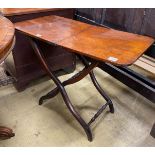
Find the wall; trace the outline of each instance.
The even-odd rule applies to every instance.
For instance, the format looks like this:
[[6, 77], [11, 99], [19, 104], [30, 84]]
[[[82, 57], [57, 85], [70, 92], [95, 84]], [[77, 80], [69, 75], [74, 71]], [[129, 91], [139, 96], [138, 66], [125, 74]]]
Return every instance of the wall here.
[[141, 8], [137, 9], [131, 8], [120, 8], [122, 9], [116, 8], [107, 8], [109, 9], [101, 8], [83, 8], [81, 9], [77, 9], [76, 14], [80, 15], [94, 21], [99, 24], [103, 24], [116, 27], [119, 27], [129, 32], [137, 33], [142, 34], [149, 35], [155, 37], [155, 9], [149, 9]]

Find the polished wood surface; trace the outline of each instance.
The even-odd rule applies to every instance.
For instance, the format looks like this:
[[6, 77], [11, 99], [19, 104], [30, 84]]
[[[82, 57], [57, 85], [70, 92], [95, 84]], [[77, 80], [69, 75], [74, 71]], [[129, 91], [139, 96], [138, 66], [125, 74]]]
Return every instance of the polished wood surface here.
[[85, 55], [98, 60], [111, 63], [115, 65], [130, 65], [136, 61], [153, 43], [155, 39], [148, 37], [130, 33], [120, 31], [91, 25], [65, 18], [56, 16], [47, 16], [45, 17], [39, 18], [27, 21], [21, 22], [15, 24], [16, 29], [28, 35], [39, 39], [49, 43], [53, 43], [60, 46], [70, 49], [71, 52], [75, 52], [80, 54]]
[[[6, 18], [2, 16], [0, 16], [0, 65], [1, 63], [7, 56], [11, 51], [10, 48], [11, 48], [13, 43], [14, 43], [14, 27], [12, 23]], [[0, 140], [7, 139], [13, 137], [15, 135], [12, 130], [13, 129], [7, 128], [9, 127], [0, 126]]]
[[13, 43], [14, 33], [14, 25], [6, 18], [2, 16], [0, 16], [0, 63], [6, 58], [9, 53], [8, 52], [11, 47]]
[[[17, 31], [15, 31], [16, 41], [15, 47], [14, 47], [13, 51], [5, 61], [4, 65], [6, 70], [8, 71], [10, 75], [14, 77], [16, 80], [14, 83], [14, 85], [18, 91], [22, 91], [27, 88], [30, 82], [43, 76], [45, 73], [40, 67], [32, 48], [29, 43], [27, 36]], [[48, 60], [50, 67], [51, 65], [52, 71], [56, 71], [62, 69], [62, 70], [66, 70], [68, 72], [72, 72], [75, 68], [75, 56], [72, 52], [67, 52], [67, 49], [56, 46], [53, 46], [39, 40], [41, 48], [43, 48], [45, 55], [45, 56]], [[41, 17], [45, 16], [56, 15], [61, 16], [67, 18], [73, 19], [74, 13], [74, 9], [65, 9], [67, 8], [55, 9], [56, 8], [45, 11], [46, 10], [40, 12], [36, 11], [35, 13], [30, 13], [18, 15], [13, 15], [7, 16], [8, 19], [14, 23], [32, 19]]]
[[61, 8], [0, 8], [0, 12], [5, 16], [21, 15], [23, 14], [36, 13], [41, 12], [52, 11], [61, 10]]
[[69, 19], [57, 16], [45, 16], [47, 17], [43, 17], [31, 20], [20, 22], [15, 23], [15, 28], [33, 37], [35, 37], [48, 42], [50, 43], [54, 43], [56, 44], [62, 40], [75, 36], [79, 33], [87, 29], [90, 25], [84, 23]]

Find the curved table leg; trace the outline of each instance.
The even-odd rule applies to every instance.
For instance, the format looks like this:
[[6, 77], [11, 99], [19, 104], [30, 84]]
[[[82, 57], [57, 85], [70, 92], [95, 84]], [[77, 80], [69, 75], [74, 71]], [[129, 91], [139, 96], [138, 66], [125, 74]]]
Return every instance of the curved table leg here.
[[51, 91], [45, 95], [40, 98], [39, 101], [39, 105], [42, 105], [44, 100], [45, 100], [55, 97], [59, 92], [59, 90], [57, 86], [56, 88], [55, 88]]
[[12, 129], [2, 126], [0, 126], [0, 140], [3, 140], [8, 139], [14, 136], [15, 136], [15, 135], [12, 130]]
[[64, 100], [66, 105], [72, 114], [80, 124], [83, 128], [86, 134], [89, 141], [92, 141], [92, 133], [89, 125], [86, 123], [75, 109], [72, 104], [66, 92], [64, 87], [63, 86], [60, 90], [62, 96]]
[[155, 138], [155, 122], [151, 130], [150, 135], [154, 138]]
[[[86, 67], [81, 71], [69, 79], [63, 82], [62, 83], [63, 87], [64, 86], [71, 84], [72, 84], [79, 81], [83, 78], [88, 74], [89, 74], [93, 83], [95, 87], [102, 96], [107, 102], [109, 106], [110, 112], [113, 113], [114, 113], [114, 109], [113, 104], [111, 100], [107, 94], [106, 94], [97, 81], [93, 72], [92, 69], [95, 68], [95, 64], [94, 66], [90, 66], [90, 65], [86, 59], [82, 56], [79, 56], [82, 60], [83, 63]], [[44, 100], [52, 98], [58, 94], [59, 93], [59, 89], [57, 87], [45, 95], [40, 98], [39, 101], [39, 105], [42, 105]]]
[[[67, 80], [63, 82], [62, 83], [63, 86], [70, 85], [68, 84], [73, 84], [79, 81], [84, 78], [84, 77], [90, 73], [90, 71], [98, 65], [98, 62], [93, 62], [92, 64], [86, 67], [78, 73], [73, 76]], [[52, 98], [58, 94], [59, 92], [59, 90], [57, 86], [56, 88], [52, 90], [48, 93], [40, 98], [39, 103], [39, 105], [42, 105], [44, 100]]]
[[47, 73], [55, 83], [57, 86], [65, 102], [65, 103], [69, 110], [76, 119], [80, 124], [83, 128], [87, 136], [89, 141], [92, 141], [92, 135], [89, 125], [83, 120], [79, 114], [75, 109], [71, 103], [71, 102], [66, 92], [64, 87], [60, 81], [50, 70], [44, 57], [41, 53], [39, 48], [38, 47], [36, 43], [33, 39], [30, 39], [30, 42], [33, 48], [41, 63], [41, 64]]
[[[54, 74], [49, 68], [47, 63], [38, 46], [35, 40], [31, 39], [30, 38], [30, 42], [36, 54], [39, 59], [41, 64], [47, 73], [55, 83], [57, 87], [44, 96], [40, 99], [39, 104], [41, 105], [44, 99], [47, 99], [53, 97], [59, 93], [60, 92], [67, 107], [72, 114], [75, 118], [80, 124], [83, 128], [87, 136], [89, 141], [92, 141], [92, 133], [90, 127], [91, 123], [95, 121], [97, 117], [101, 114], [104, 109], [109, 105], [111, 114], [112, 113], [114, 113], [114, 110], [113, 105], [111, 101], [107, 95], [104, 92], [98, 83], [92, 71], [95, 67], [97, 67], [99, 63], [97, 62], [93, 62], [90, 64], [85, 64], [85, 68], [81, 71], [69, 79], [61, 83], [61, 82]], [[87, 124], [80, 115], [75, 109], [70, 100], [64, 87], [65, 86], [79, 81], [84, 78], [84, 77], [89, 74], [90, 74], [92, 81], [94, 84], [96, 88], [105, 99], [107, 102], [107, 103], [103, 105], [91, 119]]]
[[[83, 63], [86, 67], [81, 71], [69, 79], [63, 82], [62, 85], [65, 86], [71, 84], [72, 84], [79, 81], [83, 78], [88, 74], [89, 74], [93, 83], [95, 87], [102, 96], [107, 102], [109, 106], [111, 114], [112, 113], [114, 113], [114, 109], [113, 104], [111, 100], [107, 94], [106, 94], [97, 81], [93, 72], [92, 69], [96, 67], [94, 66], [97, 66], [97, 64], [95, 64], [91, 66], [86, 59], [82, 56], [79, 57], [81, 58]], [[39, 105], [41, 105], [42, 104], [44, 100], [49, 99], [55, 96], [59, 93], [59, 89], [57, 87], [51, 91], [47, 94], [41, 97], [39, 101]]]
[[[92, 72], [91, 70], [89, 74], [94, 85], [98, 91], [107, 102], [109, 106], [109, 108], [111, 113], [114, 113], [114, 109], [113, 104], [110, 98], [109, 97], [104, 91], [99, 84], [96, 78], [95, 77], [94, 72], [93, 74], [93, 69]], [[79, 58], [83, 61], [82, 62], [85, 66], [89, 66], [89, 63], [84, 56], [79, 56], [78, 54]]]
[[60, 82], [58, 82], [57, 85], [62, 85], [62, 86], [59, 87], [59, 86], [54, 89], [47, 95], [40, 98], [39, 103], [41, 105], [43, 100], [46, 99], [53, 97], [58, 93], [60, 92], [63, 98], [65, 103], [69, 110], [79, 123], [80, 123], [84, 130], [87, 136], [89, 141], [92, 141], [92, 135], [89, 125], [83, 120], [79, 114], [75, 109], [72, 104], [68, 96], [64, 87]]
[[90, 73], [90, 75], [91, 79], [94, 85], [98, 91], [102, 96], [103, 98], [104, 96], [104, 98], [107, 102], [109, 106], [109, 108], [111, 113], [114, 113], [114, 109], [113, 104], [110, 98], [109, 97], [103, 90], [97, 81], [93, 72], [92, 70]]

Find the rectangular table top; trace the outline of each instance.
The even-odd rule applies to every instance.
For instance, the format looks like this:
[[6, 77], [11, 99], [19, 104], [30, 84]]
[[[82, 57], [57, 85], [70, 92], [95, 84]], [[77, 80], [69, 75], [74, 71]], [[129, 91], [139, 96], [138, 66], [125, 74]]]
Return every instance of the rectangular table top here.
[[48, 16], [34, 19], [21, 22], [15, 23], [15, 28], [19, 31], [27, 35], [44, 41], [48, 43], [52, 43], [71, 50], [68, 51], [84, 55], [92, 58], [98, 60], [114, 64], [115, 65], [120, 65], [124, 66], [126, 65], [130, 65], [136, 61], [153, 43], [154, 39], [150, 37], [139, 35], [107, 28], [95, 26], [66, 18], [57, 16]]

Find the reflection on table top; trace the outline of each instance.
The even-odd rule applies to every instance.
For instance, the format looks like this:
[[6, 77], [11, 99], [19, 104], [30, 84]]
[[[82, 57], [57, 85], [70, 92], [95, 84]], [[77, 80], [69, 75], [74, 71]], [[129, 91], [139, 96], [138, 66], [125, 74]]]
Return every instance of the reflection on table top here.
[[92, 58], [117, 65], [130, 65], [138, 59], [153, 43], [154, 39], [144, 36], [116, 30], [91, 25], [77, 21], [61, 17], [55, 16], [45, 16], [47, 17], [36, 18], [36, 19], [20, 22], [15, 24], [16, 29], [28, 35], [39, 39], [49, 43], [53, 43], [71, 50], [68, 51], [74, 52], [91, 57]]
[[4, 60], [9, 53], [8, 52], [12, 45], [14, 36], [14, 25], [6, 18], [2, 16], [0, 16], [0, 62], [1, 64], [2, 60]]

